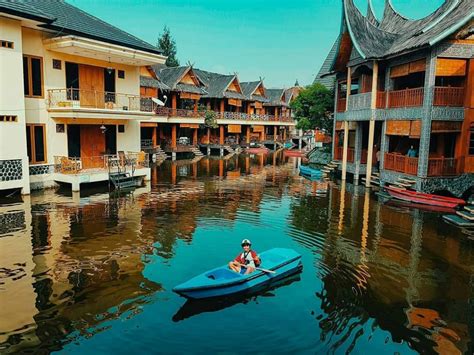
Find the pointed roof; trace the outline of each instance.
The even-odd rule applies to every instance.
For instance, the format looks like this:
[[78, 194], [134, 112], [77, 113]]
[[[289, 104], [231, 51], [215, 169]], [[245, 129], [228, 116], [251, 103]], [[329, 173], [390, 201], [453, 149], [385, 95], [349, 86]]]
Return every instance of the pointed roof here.
[[263, 89], [265, 93], [267, 91], [263, 85], [263, 82], [264, 81], [260, 80], [259, 81], [247, 82], [240, 82], [243, 94], [250, 100], [253, 101], [264, 102], [268, 102], [269, 100], [265, 96], [260, 95], [255, 91], [260, 87], [264, 88]]
[[[171, 91], [185, 92], [203, 95], [207, 93], [204, 87], [204, 83], [195, 75], [194, 70], [191, 66], [165, 67], [158, 65], [152, 67], [158, 79], [170, 88]], [[189, 84], [180, 81], [189, 73], [195, 82], [195, 85]]]
[[344, 7], [342, 32], [347, 28], [353, 44], [360, 56], [364, 59], [378, 59], [433, 45], [446, 38], [474, 18], [474, 0], [447, 0], [433, 13], [419, 20], [411, 20], [398, 13], [393, 6], [390, 0], [385, 0], [385, 7], [383, 17], [379, 24], [374, 15], [370, 3], [367, 17], [363, 16], [355, 5], [353, 0], [343, 0]]
[[269, 100], [269, 102], [263, 105], [267, 106], [287, 106], [285, 98], [285, 89], [267, 89], [266, 92], [267, 97]]
[[246, 100], [245, 94], [228, 90], [227, 90], [231, 84], [236, 80], [240, 89], [241, 89], [240, 84], [238, 80], [237, 75], [233, 74], [227, 75], [206, 71], [198, 69], [194, 69], [196, 76], [205, 84], [205, 88], [207, 92], [203, 97], [214, 98], [229, 98], [233, 99]]
[[157, 88], [163, 91], [168, 91], [172, 90], [165, 84], [159, 80], [152, 77], [140, 75], [140, 86], [143, 87], [148, 87]]
[[334, 43], [313, 82], [314, 83], [320, 83], [326, 87], [330, 90], [334, 89], [335, 82], [336, 76], [332, 71], [333, 66], [336, 60], [342, 36], [342, 34], [340, 34]]
[[42, 23], [40, 27], [56, 31], [59, 36], [67, 34], [80, 36], [105, 42], [124, 46], [156, 54], [163, 54], [160, 49], [116, 27], [62, 0], [45, 0], [41, 1], [35, 0], [0, 0], [0, 13], [5, 13], [25, 18], [33, 19]]
[[379, 22], [375, 15], [375, 13], [373, 9], [372, 2], [371, 0], [367, 0], [368, 2], [367, 14], [367, 18], [370, 23], [375, 26], [379, 26]]

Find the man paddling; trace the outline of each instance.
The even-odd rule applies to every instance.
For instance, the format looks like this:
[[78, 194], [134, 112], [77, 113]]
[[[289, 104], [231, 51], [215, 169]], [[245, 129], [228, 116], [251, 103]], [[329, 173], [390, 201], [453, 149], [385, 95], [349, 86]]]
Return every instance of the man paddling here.
[[251, 250], [251, 241], [248, 239], [244, 239], [241, 243], [242, 249], [243, 247], [243, 252], [236, 257], [233, 261], [229, 262], [229, 268], [238, 273], [248, 274], [254, 272], [255, 270], [261, 263], [260, 259], [255, 251]]

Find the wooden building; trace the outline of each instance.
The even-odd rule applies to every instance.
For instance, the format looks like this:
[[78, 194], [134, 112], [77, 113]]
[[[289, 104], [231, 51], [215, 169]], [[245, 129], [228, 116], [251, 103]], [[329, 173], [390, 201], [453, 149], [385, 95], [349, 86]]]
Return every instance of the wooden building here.
[[447, 0], [435, 12], [419, 20], [409, 20], [394, 9], [390, 1], [386, 0], [383, 18], [379, 21], [373, 13], [370, 4], [366, 16], [362, 15], [352, 0], [343, 0], [344, 7], [341, 31], [316, 80], [320, 82], [335, 76], [334, 159], [341, 160], [342, 179], [346, 179], [347, 173], [352, 173], [356, 182], [362, 174], [367, 176], [366, 183], [370, 187], [373, 165], [380, 164], [380, 178], [382, 182], [393, 183], [400, 179], [412, 180], [417, 190], [428, 192], [446, 190], [456, 195], [462, 195], [474, 185], [474, 31], [473, 23], [474, 2], [467, 0]]

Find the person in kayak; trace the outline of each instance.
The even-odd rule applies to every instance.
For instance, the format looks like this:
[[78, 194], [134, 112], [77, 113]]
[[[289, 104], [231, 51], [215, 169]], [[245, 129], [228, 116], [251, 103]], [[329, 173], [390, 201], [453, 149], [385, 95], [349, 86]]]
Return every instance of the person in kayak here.
[[236, 257], [233, 261], [229, 262], [229, 268], [238, 273], [247, 274], [251, 273], [255, 271], [256, 267], [260, 266], [261, 262], [259, 257], [255, 251], [251, 250], [251, 241], [248, 239], [244, 239], [241, 243], [243, 250], [243, 252]]

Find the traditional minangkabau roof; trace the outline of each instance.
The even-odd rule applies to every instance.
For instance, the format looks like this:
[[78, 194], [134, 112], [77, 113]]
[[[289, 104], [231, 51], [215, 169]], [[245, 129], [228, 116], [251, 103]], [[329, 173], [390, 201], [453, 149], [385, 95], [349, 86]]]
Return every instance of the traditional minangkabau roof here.
[[285, 98], [285, 89], [267, 89], [266, 92], [267, 97], [269, 100], [269, 102], [265, 103], [264, 106], [287, 106], [287, 104]]
[[332, 74], [328, 75], [330, 73], [335, 61], [342, 36], [339, 35], [328, 54], [319, 71], [315, 78], [314, 83], [320, 83], [326, 87], [330, 90], [334, 90], [336, 74]]
[[[204, 83], [195, 75], [194, 70], [191, 66], [168, 67], [164, 67], [157, 65], [159, 66], [151, 66], [156, 75], [159, 80], [163, 83], [168, 86], [171, 91], [185, 92], [190, 93], [202, 95], [208, 94], [204, 87]], [[195, 80], [195, 85], [182, 82], [180, 81], [189, 73]]]
[[57, 36], [63, 36], [66, 34], [80, 36], [101, 41], [108, 43], [120, 45], [156, 54], [163, 54], [160, 49], [120, 29], [97, 18], [62, 0], [0, 0], [0, 13], [4, 13], [41, 22], [39, 26], [50, 30], [57, 31]]
[[[230, 85], [236, 80], [238, 81], [237, 75], [233, 74], [229, 75], [220, 74], [206, 71], [198, 69], [194, 69], [194, 71], [199, 80], [204, 83], [206, 88], [207, 94], [203, 95], [203, 97], [212, 98], [229, 98], [233, 99], [246, 100], [246, 96], [242, 93], [227, 90]], [[240, 82], [239, 85], [240, 88]]]
[[385, 0], [385, 5], [383, 17], [379, 22], [376, 18], [370, 0], [368, 0], [367, 16], [363, 15], [354, 4], [354, 0], [343, 0], [343, 16], [340, 34], [329, 54], [316, 77], [315, 82], [333, 81], [336, 60], [340, 52], [342, 36], [348, 33], [353, 46], [352, 52], [350, 57], [351, 61], [356, 60], [372, 60], [383, 59], [432, 46], [445, 39], [470, 22], [474, 17], [474, 0], [447, 0], [435, 11], [422, 19], [412, 20], [405, 17], [396, 11], [390, 0]]
[[170, 87], [169, 87], [161, 81], [151, 77], [141, 75], [140, 78], [140, 86], [143, 87], [149, 87], [158, 88], [159, 90], [166, 91], [171, 91]]
[[264, 103], [270, 101], [264, 96], [262, 96], [255, 92], [260, 86], [263, 88], [264, 92], [266, 91], [262, 81], [260, 79], [259, 81], [247, 82], [242, 82], [240, 83], [242, 90], [243, 94], [246, 96], [248, 100], [261, 102]]

